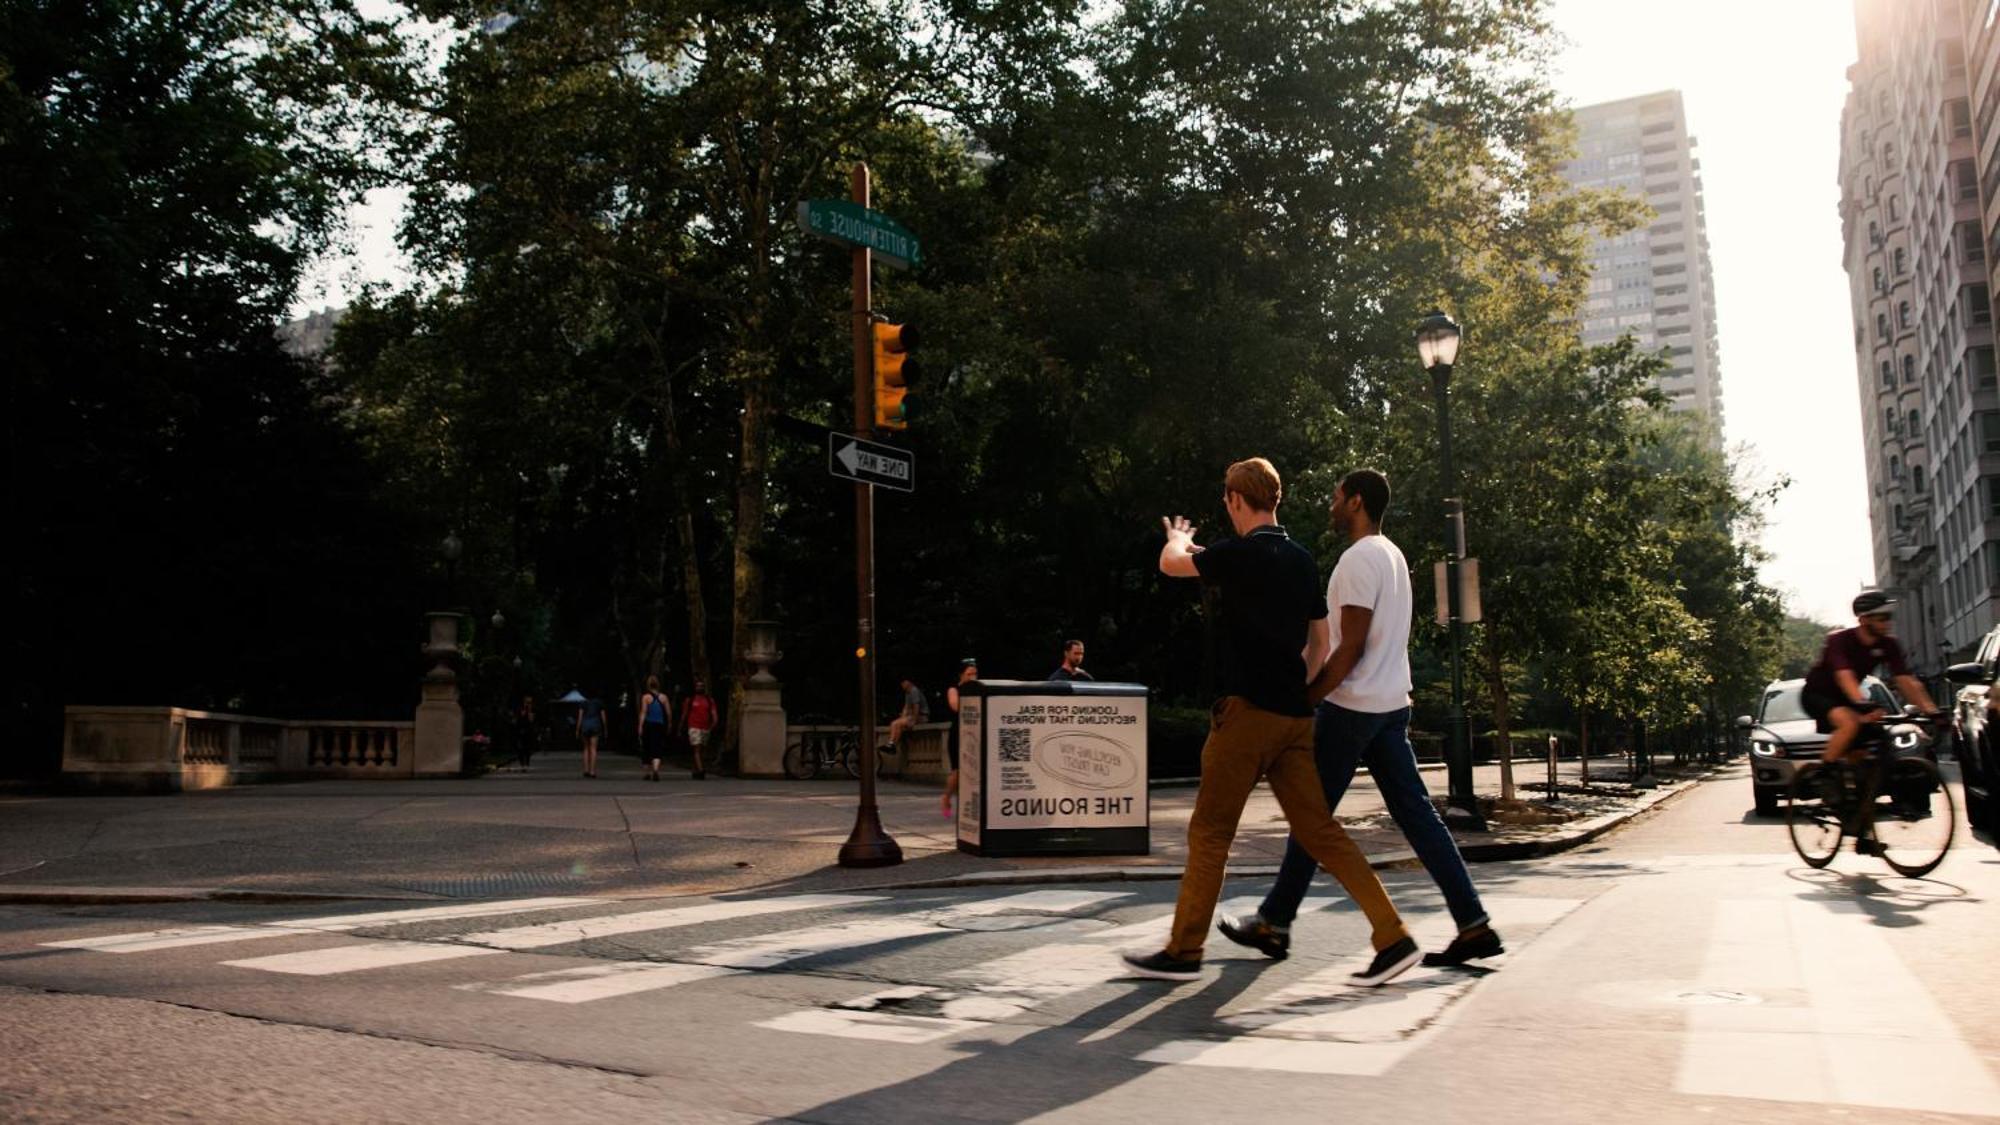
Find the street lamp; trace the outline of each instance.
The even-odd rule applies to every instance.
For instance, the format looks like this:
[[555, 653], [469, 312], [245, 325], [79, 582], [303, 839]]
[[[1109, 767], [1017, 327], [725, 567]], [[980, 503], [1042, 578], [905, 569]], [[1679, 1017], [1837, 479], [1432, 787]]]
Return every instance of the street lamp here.
[[1483, 832], [1487, 826], [1478, 808], [1473, 786], [1470, 729], [1464, 702], [1464, 625], [1459, 578], [1461, 561], [1466, 557], [1462, 504], [1458, 491], [1451, 441], [1449, 384], [1461, 337], [1460, 326], [1442, 311], [1434, 311], [1419, 323], [1414, 336], [1420, 361], [1430, 375], [1436, 402], [1445, 501], [1445, 582], [1450, 643], [1451, 703], [1446, 722], [1446, 753], [1448, 772], [1447, 820], [1463, 828]]

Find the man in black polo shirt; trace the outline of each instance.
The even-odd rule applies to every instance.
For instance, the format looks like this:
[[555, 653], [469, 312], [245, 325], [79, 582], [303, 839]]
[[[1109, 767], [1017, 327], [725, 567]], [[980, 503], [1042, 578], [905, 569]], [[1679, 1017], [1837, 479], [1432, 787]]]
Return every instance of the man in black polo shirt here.
[[1158, 563], [1164, 575], [1199, 578], [1219, 591], [1222, 614], [1224, 696], [1212, 708], [1211, 729], [1202, 751], [1202, 780], [1189, 827], [1189, 850], [1172, 929], [1165, 950], [1148, 955], [1126, 953], [1125, 960], [1136, 975], [1169, 980], [1198, 979], [1203, 947], [1222, 883], [1230, 846], [1246, 801], [1260, 778], [1268, 781], [1296, 839], [1317, 862], [1333, 874], [1369, 919], [1376, 956], [1370, 966], [1349, 979], [1370, 986], [1386, 983], [1419, 961], [1420, 953], [1364, 855], [1330, 814], [1314, 762], [1312, 709], [1306, 687], [1331, 650], [1326, 601], [1321, 594], [1315, 561], [1275, 521], [1283, 486], [1274, 467], [1263, 458], [1253, 458], [1228, 467], [1223, 498], [1237, 537], [1206, 549], [1193, 545], [1194, 527], [1181, 517], [1164, 520], [1167, 538]]

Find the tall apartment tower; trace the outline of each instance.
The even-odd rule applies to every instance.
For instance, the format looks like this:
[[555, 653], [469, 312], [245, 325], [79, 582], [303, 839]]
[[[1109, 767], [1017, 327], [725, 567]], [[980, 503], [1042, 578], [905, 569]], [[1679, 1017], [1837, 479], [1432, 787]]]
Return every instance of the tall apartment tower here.
[[1677, 411], [1700, 413], [1707, 421], [1711, 442], [1721, 447], [1722, 415], [1714, 289], [1695, 139], [1688, 133], [1681, 93], [1671, 90], [1574, 109], [1573, 115], [1578, 131], [1578, 156], [1563, 167], [1564, 178], [1575, 186], [1625, 191], [1648, 202], [1656, 214], [1646, 227], [1594, 241], [1590, 251], [1591, 278], [1581, 327], [1586, 345], [1607, 343], [1630, 331], [1643, 349], [1665, 348], [1670, 366], [1657, 383]]
[[[1988, 93], [1981, 149], [1970, 99], [1975, 67], [1989, 91], [1994, 90], [1994, 0], [1855, 0], [1859, 60], [1848, 70], [1850, 89], [1843, 115], [1840, 172], [1844, 262], [1849, 277], [1877, 583], [1906, 599], [1899, 631], [1917, 667], [1931, 669], [1975, 644], [1996, 620], [1996, 591], [2000, 591], [2000, 387], [1996, 387], [1991, 261], [1994, 242], [1993, 95]], [[1978, 155], [1987, 155], [1984, 210]]]

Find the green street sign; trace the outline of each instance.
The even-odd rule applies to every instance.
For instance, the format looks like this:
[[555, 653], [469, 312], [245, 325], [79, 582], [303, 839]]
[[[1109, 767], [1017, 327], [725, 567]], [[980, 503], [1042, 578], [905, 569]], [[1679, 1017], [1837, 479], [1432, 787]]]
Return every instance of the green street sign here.
[[921, 246], [916, 236], [886, 215], [850, 201], [838, 200], [808, 200], [800, 203], [798, 216], [800, 228], [807, 234], [871, 250], [888, 265], [902, 267], [921, 264]]

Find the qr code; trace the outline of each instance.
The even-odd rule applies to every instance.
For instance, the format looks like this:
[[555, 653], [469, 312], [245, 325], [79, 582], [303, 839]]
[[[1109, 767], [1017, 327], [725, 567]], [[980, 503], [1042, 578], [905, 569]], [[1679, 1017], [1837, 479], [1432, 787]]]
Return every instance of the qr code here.
[[1003, 762], [1028, 762], [1031, 757], [1031, 731], [1024, 729], [1004, 729], [999, 732], [999, 760]]

